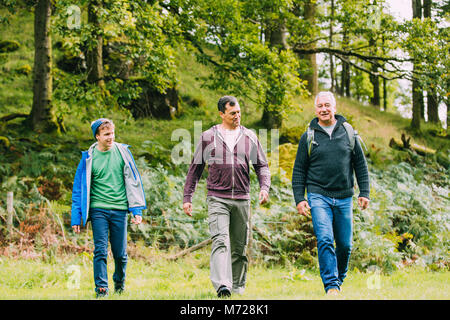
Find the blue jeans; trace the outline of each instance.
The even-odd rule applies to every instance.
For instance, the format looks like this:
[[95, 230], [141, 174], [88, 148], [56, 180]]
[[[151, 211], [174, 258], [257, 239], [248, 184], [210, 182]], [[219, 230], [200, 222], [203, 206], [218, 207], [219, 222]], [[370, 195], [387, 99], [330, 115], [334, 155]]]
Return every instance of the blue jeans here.
[[[311, 208], [311, 213], [314, 231], [317, 239], [317, 244], [320, 273], [325, 290], [326, 291], [332, 288], [339, 289], [347, 273], [349, 260], [352, 247], [352, 197], [341, 199], [331, 198], [315, 193], [307, 193], [308, 201]], [[336, 242], [336, 249], [333, 243]]]
[[94, 280], [97, 292], [98, 288], [108, 288], [107, 264], [108, 246], [108, 234], [111, 245], [111, 248], [115, 263], [115, 271], [113, 275], [113, 280], [117, 286], [124, 286], [127, 258], [127, 217], [128, 211], [120, 210], [111, 210], [95, 208], [90, 208], [90, 218], [92, 225], [94, 244], [94, 256], [93, 260]]

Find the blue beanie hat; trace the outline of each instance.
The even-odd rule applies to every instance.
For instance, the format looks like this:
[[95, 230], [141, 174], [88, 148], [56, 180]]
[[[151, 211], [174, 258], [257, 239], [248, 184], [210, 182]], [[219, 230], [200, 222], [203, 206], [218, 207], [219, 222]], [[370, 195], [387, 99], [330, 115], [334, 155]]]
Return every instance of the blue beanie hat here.
[[106, 119], [102, 118], [95, 120], [91, 123], [91, 127], [93, 134], [95, 140], [96, 138], [96, 136], [98, 128]]

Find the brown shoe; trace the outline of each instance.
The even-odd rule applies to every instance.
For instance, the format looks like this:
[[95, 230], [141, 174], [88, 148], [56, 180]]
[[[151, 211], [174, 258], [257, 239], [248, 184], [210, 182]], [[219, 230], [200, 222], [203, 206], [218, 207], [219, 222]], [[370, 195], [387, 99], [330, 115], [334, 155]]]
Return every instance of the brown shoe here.
[[335, 288], [332, 288], [328, 290], [326, 294], [330, 296], [334, 296], [339, 295], [339, 290]]

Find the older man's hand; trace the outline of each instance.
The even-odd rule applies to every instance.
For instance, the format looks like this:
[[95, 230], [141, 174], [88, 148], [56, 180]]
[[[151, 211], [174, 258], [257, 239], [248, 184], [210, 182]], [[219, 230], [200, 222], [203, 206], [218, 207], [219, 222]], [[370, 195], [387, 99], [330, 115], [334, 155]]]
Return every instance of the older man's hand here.
[[307, 201], [301, 201], [297, 206], [298, 213], [306, 217], [310, 215], [310, 209], [311, 209]]
[[361, 210], [365, 210], [369, 205], [370, 200], [364, 197], [359, 197], [358, 200], [358, 205], [360, 206]]

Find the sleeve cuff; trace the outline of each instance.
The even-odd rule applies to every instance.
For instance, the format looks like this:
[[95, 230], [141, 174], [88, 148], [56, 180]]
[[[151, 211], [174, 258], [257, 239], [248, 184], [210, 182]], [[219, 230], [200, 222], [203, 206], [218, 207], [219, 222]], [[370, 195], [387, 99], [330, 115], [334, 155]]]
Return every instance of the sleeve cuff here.
[[142, 210], [140, 209], [130, 209], [130, 212], [134, 215], [132, 216], [138, 215], [142, 216]]
[[370, 200], [369, 194], [365, 193], [360, 193], [358, 197], [362, 197], [366, 198]]

